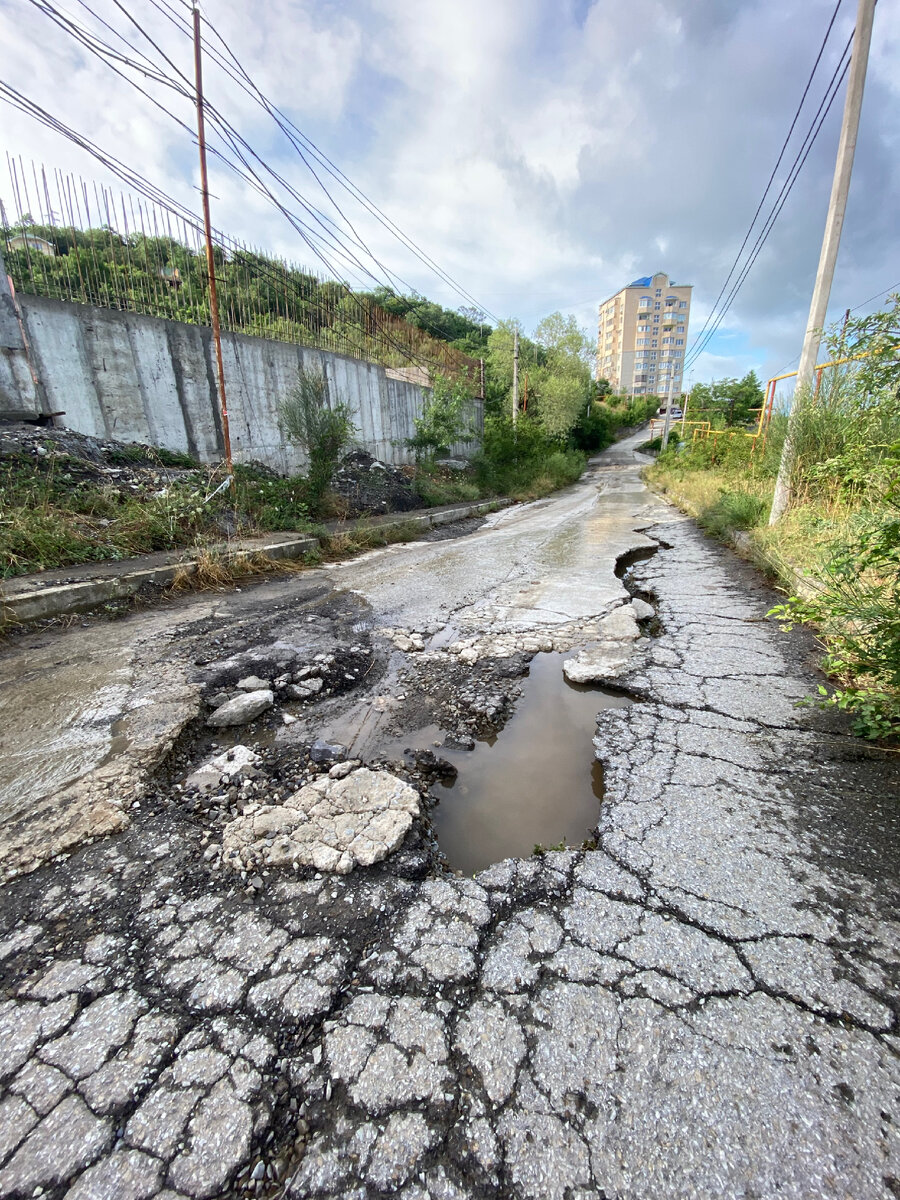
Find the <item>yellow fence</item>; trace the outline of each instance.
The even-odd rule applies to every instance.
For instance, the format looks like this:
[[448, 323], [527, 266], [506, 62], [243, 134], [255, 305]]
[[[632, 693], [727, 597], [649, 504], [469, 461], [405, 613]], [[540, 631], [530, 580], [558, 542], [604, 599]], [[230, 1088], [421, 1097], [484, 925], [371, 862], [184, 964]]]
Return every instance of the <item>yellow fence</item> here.
[[[755, 452], [758, 443], [764, 448], [774, 407], [776, 386], [778, 382], [798, 376], [797, 370], [769, 378], [766, 387], [765, 400], [759, 411], [759, 416], [755, 431], [712, 429], [709, 422], [686, 422], [694, 427], [692, 438], [692, 446], [699, 440], [713, 439], [713, 454], [718, 440], [725, 437], [742, 437], [751, 440], [751, 457]], [[823, 371], [840, 366], [869, 356], [867, 351], [866, 353], [843, 358], [817, 365], [815, 369], [816, 378], [815, 393], [817, 395], [821, 386]], [[663, 418], [658, 418], [651, 422], [651, 436], [661, 436], [664, 423]], [[685, 398], [684, 417], [673, 425], [680, 424], [684, 432], [690, 398], [690, 394]], [[654, 435], [652, 431], [655, 424], [660, 425], [659, 435]]]

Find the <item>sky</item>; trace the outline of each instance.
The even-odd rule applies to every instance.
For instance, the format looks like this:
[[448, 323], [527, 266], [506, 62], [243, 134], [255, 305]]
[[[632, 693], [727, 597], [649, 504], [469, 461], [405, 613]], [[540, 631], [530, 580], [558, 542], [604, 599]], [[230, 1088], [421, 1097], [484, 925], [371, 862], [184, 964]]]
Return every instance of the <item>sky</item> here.
[[[491, 315], [519, 318], [528, 332], [550, 311], [572, 312], [594, 339], [598, 303], [634, 279], [660, 270], [694, 287], [689, 345], [711, 311], [761, 198], [825, 34], [836, 0], [417, 0], [273, 0], [249, 7], [244, 0], [205, 0], [202, 11], [258, 86], [392, 221]], [[0, 77], [198, 212], [198, 175], [190, 99], [133, 74], [181, 123], [161, 111], [51, 21], [31, 0], [0, 0]], [[756, 372], [763, 378], [793, 367], [799, 357], [827, 208], [845, 94], [841, 89], [768, 241], [718, 331], [685, 377], [697, 381]], [[829, 316], [835, 322], [847, 307], [872, 312], [882, 298], [864, 303], [900, 280], [900, 0], [878, 3], [854, 172]], [[191, 16], [181, 0], [60, 0], [51, 3], [133, 58], [127, 42], [160, 63], [152, 39], [177, 70], [193, 74], [191, 42], [167, 15]], [[324, 271], [282, 213], [227, 169], [212, 161], [213, 224], [238, 238]], [[315, 205], [339, 219], [308, 169], [266, 113], [208, 60], [205, 67], [206, 94], [263, 159]], [[417, 291], [451, 308], [472, 303], [435, 275], [345, 193], [334, 192], [344, 213], [380, 264]], [[0, 102], [0, 143], [7, 153], [103, 182], [111, 178], [99, 162], [54, 132]], [[775, 187], [780, 188], [855, 22], [855, 0], [843, 0]], [[6, 164], [0, 161], [0, 195], [10, 204]], [[355, 285], [367, 277], [341, 271]]]

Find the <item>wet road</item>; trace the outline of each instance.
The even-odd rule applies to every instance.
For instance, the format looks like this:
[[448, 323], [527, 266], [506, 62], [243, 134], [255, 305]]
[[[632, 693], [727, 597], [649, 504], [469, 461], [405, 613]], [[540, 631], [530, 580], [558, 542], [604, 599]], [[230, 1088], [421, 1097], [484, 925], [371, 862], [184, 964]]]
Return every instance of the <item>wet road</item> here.
[[[837, 716], [795, 706], [817, 684], [812, 643], [801, 633], [783, 635], [764, 615], [776, 598], [751, 569], [648, 496], [621, 446], [583, 484], [545, 503], [508, 513], [464, 542], [400, 547], [296, 580], [178, 606], [179, 629], [201, 628], [212, 613], [271, 610], [270, 643], [302, 619], [296, 596], [329, 583], [357, 590], [394, 646], [419, 634], [429, 650], [397, 650], [409, 672], [477, 670], [518, 648], [544, 643], [558, 651], [591, 639], [608, 608], [628, 599], [612, 568], [617, 554], [649, 542], [663, 548], [633, 568], [633, 581], [659, 613], [654, 636], [641, 638], [621, 679], [635, 702], [600, 714], [594, 744], [606, 778], [592, 849], [568, 849], [494, 864], [473, 878], [441, 873], [421, 836], [379, 864], [344, 876], [272, 868], [255, 889], [215, 862], [216, 815], [169, 808], [130, 814], [131, 826], [5, 887], [1, 915], [0, 1195], [80, 1199], [266, 1196], [318, 1200], [513, 1198], [517, 1200], [706, 1200], [711, 1197], [888, 1200], [898, 1195], [898, 767], [888, 755], [849, 739]], [[152, 615], [111, 628], [146, 703], [129, 715], [132, 737], [141, 742], [143, 713], [160, 729], [178, 723], [156, 692], [185, 686], [175, 646]], [[51, 655], [93, 631], [76, 631], [25, 653]]]

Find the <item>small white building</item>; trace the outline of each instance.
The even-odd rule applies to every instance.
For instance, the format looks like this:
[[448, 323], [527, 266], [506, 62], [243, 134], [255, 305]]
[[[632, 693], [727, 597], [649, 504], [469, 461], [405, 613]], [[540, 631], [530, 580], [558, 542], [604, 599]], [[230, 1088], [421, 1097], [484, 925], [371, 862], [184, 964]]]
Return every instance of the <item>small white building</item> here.
[[11, 250], [24, 250], [34, 253], [39, 253], [49, 257], [56, 256], [56, 249], [53, 244], [44, 239], [32, 234], [22, 233], [10, 238], [7, 246]]

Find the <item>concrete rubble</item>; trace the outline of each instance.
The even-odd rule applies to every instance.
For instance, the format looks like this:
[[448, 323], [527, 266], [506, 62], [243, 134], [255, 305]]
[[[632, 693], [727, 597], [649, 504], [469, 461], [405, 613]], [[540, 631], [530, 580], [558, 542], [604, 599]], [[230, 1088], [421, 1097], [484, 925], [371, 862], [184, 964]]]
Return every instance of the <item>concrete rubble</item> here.
[[246, 807], [243, 815], [225, 826], [223, 838], [224, 861], [247, 869], [259, 862], [271, 866], [302, 865], [346, 875], [356, 866], [370, 866], [384, 859], [401, 844], [419, 810], [419, 796], [413, 788], [389, 773], [361, 768], [352, 772], [329, 775], [300, 789], [281, 804]]

